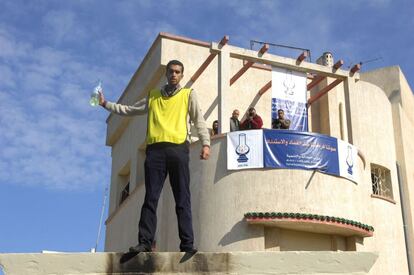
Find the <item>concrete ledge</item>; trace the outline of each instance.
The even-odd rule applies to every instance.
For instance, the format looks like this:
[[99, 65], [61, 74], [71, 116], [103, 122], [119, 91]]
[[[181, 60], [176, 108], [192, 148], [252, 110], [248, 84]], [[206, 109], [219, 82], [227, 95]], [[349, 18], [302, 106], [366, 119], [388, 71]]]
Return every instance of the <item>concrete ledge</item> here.
[[324, 234], [337, 235], [349, 237], [350, 236], [369, 237], [373, 237], [373, 232], [348, 224], [338, 222], [315, 220], [306, 219], [290, 218], [283, 218], [247, 218], [246, 220], [248, 224], [282, 228], [293, 230]]
[[365, 252], [307, 252], [240, 252], [218, 253], [207, 253], [201, 252], [194, 255], [174, 252], [142, 253], [121, 264], [122, 253], [73, 253], [37, 254], [0, 254], [0, 265], [4, 267], [5, 275], [43, 274], [89, 274], [173, 274], [181, 273], [194, 274], [317, 274], [367, 274], [379, 256], [375, 253]]

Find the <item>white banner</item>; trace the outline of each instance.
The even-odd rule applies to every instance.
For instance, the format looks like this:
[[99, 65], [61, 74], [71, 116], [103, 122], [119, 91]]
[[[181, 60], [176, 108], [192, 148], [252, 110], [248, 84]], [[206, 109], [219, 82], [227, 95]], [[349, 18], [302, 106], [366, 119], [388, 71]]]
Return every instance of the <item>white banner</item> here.
[[342, 140], [338, 139], [337, 141], [338, 145], [338, 157], [340, 176], [347, 178], [357, 183], [359, 182], [359, 177], [358, 162], [357, 164], [358, 158], [358, 149], [354, 146]]
[[306, 93], [307, 89], [306, 82], [307, 81], [306, 74], [301, 72], [288, 70], [286, 69], [276, 67], [272, 67], [272, 98], [277, 98], [296, 102], [307, 103], [307, 97]]
[[230, 170], [246, 169], [255, 168], [263, 168], [263, 135], [262, 130], [249, 130], [247, 131], [243, 131], [231, 132], [227, 134], [227, 169]]
[[307, 78], [305, 73], [285, 69], [276, 67], [272, 67], [272, 119], [276, 119], [278, 117], [277, 112], [281, 108], [285, 114], [285, 118], [290, 120], [291, 122], [290, 130], [308, 131], [307, 110], [306, 106], [307, 100]]

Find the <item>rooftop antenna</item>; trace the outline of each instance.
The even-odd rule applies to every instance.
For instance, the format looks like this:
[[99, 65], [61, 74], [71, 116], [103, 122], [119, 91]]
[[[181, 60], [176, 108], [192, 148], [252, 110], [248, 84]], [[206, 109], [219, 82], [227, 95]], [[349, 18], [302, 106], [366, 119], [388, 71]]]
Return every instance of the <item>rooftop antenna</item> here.
[[257, 44], [263, 45], [266, 44], [276, 47], [285, 48], [293, 50], [303, 51], [307, 52], [308, 56], [308, 61], [311, 62], [311, 53], [310, 49], [303, 48], [286, 45], [281, 44], [277, 44], [273, 43], [260, 41], [254, 40], [250, 40], [250, 49], [253, 50], [254, 45]]
[[106, 201], [107, 200], [108, 186], [106, 186], [104, 194], [104, 198], [102, 207], [101, 212], [100, 220], [99, 225], [97, 237], [95, 247], [91, 249], [91, 252], [94, 253], [96, 252], [98, 245], [100, 237], [101, 230], [102, 226], [103, 217], [105, 209]]
[[[360, 63], [356, 63], [361, 65], [365, 64], [378, 61], [380, 60], [384, 60], [383, 59], [380, 55], [379, 57], [374, 58], [359, 62]], [[348, 67], [349, 68], [351, 68], [354, 64], [355, 63], [351, 63]]]

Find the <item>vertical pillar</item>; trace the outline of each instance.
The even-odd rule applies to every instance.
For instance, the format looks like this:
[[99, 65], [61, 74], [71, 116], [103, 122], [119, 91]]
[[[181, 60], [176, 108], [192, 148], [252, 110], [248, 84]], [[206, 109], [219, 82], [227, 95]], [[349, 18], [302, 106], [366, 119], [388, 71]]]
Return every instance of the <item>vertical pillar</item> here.
[[280, 243], [281, 233], [281, 229], [280, 229], [276, 227], [264, 227], [265, 251], [280, 251]]
[[[320, 133], [332, 136], [331, 131], [331, 116], [332, 116], [330, 108], [330, 95], [331, 91], [319, 99], [319, 119]], [[323, 83], [323, 87], [327, 87], [333, 80], [332, 78], [327, 77], [320, 83]]]
[[353, 100], [352, 99], [353, 93], [357, 92], [356, 91], [355, 79], [352, 77], [347, 77], [344, 82], [345, 101], [346, 119], [346, 130], [348, 134], [348, 142], [352, 144], [354, 144], [355, 140], [354, 139], [356, 130], [354, 126], [355, 126], [354, 115], [352, 112], [352, 104]]
[[346, 116], [345, 112], [344, 105], [341, 101], [338, 106], [339, 110], [340, 134], [340, 138], [345, 141], [348, 142], [348, 134], [347, 129], [345, 116]]
[[363, 251], [364, 243], [364, 239], [360, 237], [355, 236], [351, 236], [346, 238], [346, 250], [349, 251]]
[[[343, 139], [344, 134], [344, 126], [343, 121], [341, 121], [342, 114], [339, 106], [340, 104], [340, 98], [343, 93], [343, 83], [339, 83], [338, 85], [331, 89], [332, 90], [325, 95], [327, 98], [328, 107], [329, 125], [329, 134], [330, 136]], [[329, 81], [331, 85], [331, 83], [336, 82], [330, 79]]]
[[230, 114], [228, 108], [227, 102], [229, 101], [230, 95], [230, 53], [223, 48], [219, 53], [218, 64], [218, 113], [219, 129], [219, 133], [224, 133], [229, 132], [230, 128], [229, 123]]

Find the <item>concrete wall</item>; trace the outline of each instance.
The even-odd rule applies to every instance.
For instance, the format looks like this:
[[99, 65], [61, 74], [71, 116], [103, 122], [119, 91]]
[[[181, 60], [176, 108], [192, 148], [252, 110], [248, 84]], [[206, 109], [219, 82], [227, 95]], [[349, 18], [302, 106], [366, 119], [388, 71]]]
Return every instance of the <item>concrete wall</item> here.
[[[194, 221], [198, 244], [203, 251], [244, 251], [265, 250], [265, 229], [261, 226], [248, 225], [243, 218], [244, 213], [251, 212], [288, 212], [311, 213], [323, 215], [338, 216], [371, 224], [371, 217], [368, 212], [360, 211], [359, 207], [369, 195], [362, 187], [342, 178], [327, 175], [303, 170], [263, 169], [236, 171], [228, 171], [226, 167], [226, 138], [213, 139], [211, 160], [201, 163], [196, 158], [197, 149], [192, 152], [193, 161], [191, 165], [195, 181], [193, 191]], [[292, 242], [285, 242], [285, 250], [292, 250], [292, 246], [302, 250], [308, 250], [307, 244], [291, 238]], [[317, 250], [323, 250], [325, 246], [322, 242]], [[318, 234], [314, 234], [313, 238], [322, 239]], [[359, 159], [362, 168], [362, 161]]]
[[[344, 86], [342, 82], [321, 98], [313, 103], [308, 110], [309, 112], [309, 131], [328, 135], [347, 141], [347, 121], [345, 111], [346, 105], [344, 95]], [[322, 89], [334, 81], [334, 78], [327, 78], [309, 91], [309, 97], [316, 95]], [[340, 111], [340, 105], [342, 105], [342, 111]]]
[[[401, 191], [402, 205], [405, 210], [405, 216], [406, 240], [408, 252], [411, 258], [411, 270], [414, 270], [414, 222], [413, 218], [414, 212], [414, 166], [413, 162], [414, 148], [412, 141], [414, 138], [414, 100], [413, 93], [406, 80], [403, 74], [398, 66], [392, 66], [365, 73], [361, 75], [362, 79], [372, 83], [381, 88], [388, 98], [392, 106], [392, 116], [394, 128], [394, 133], [396, 157], [401, 169]], [[397, 197], [399, 194], [394, 193]]]
[[[373, 225], [375, 229], [375, 236], [371, 239], [365, 239], [364, 244], [357, 250], [368, 251], [379, 251], [379, 258], [373, 269], [372, 274], [381, 274], [386, 271], [390, 274], [406, 274], [408, 271], [405, 250], [404, 236], [399, 194], [398, 178], [396, 168], [396, 153], [394, 137], [394, 129], [392, 117], [392, 108], [387, 96], [381, 89], [374, 85], [363, 81], [359, 81], [354, 91], [354, 102], [353, 114], [357, 119], [354, 120], [354, 144], [364, 152], [366, 159], [368, 165], [373, 163], [380, 165], [389, 169], [391, 173], [391, 180], [395, 204], [388, 201], [376, 198], [369, 198], [369, 204], [365, 203], [359, 206], [367, 208], [373, 219]], [[363, 183], [369, 190], [371, 187], [370, 174], [369, 165], [364, 174], [365, 179]]]
[[55, 274], [66, 275], [82, 274], [87, 275], [111, 275], [128, 274], [132, 275], [145, 274], [229, 274], [295, 274], [308, 275], [312, 274], [329, 275], [356, 275], [367, 274], [377, 258], [376, 253], [358, 252], [274, 252], [233, 252], [231, 253], [198, 253], [194, 255], [189, 255], [185, 253], [142, 253], [133, 257], [126, 257], [121, 253], [64, 253], [42, 254], [0, 254], [0, 267], [4, 265], [5, 275], [20, 275], [24, 274], [37, 275]]

